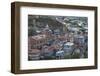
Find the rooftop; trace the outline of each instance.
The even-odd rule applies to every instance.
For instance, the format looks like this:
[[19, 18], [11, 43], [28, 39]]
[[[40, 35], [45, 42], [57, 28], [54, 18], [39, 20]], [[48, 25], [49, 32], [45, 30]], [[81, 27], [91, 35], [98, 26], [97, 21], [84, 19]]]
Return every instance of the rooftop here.
[[28, 52], [31, 53], [39, 53], [41, 51], [37, 49], [32, 49]]
[[47, 35], [44, 34], [40, 35], [32, 36], [32, 39], [38, 40], [43, 39], [47, 38], [46, 37], [46, 36]]

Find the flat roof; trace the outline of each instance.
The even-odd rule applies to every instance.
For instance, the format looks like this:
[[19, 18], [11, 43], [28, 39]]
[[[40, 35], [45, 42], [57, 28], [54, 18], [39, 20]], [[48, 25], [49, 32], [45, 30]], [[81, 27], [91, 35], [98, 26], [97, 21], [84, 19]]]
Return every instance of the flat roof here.
[[38, 40], [46, 38], [46, 35], [44, 34], [42, 35], [40, 35], [32, 36], [32, 39]]

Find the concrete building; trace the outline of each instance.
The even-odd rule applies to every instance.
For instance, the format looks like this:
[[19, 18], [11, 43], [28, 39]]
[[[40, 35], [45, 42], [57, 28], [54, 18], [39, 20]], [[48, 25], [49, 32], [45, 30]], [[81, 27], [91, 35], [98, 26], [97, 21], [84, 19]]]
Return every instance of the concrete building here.
[[39, 60], [40, 58], [40, 53], [41, 55], [40, 50], [36, 49], [32, 49], [28, 51], [28, 59], [31, 60]]
[[43, 45], [46, 44], [48, 39], [47, 38], [45, 34], [40, 35], [32, 36], [29, 38], [30, 41], [29, 46], [32, 48], [30, 49], [39, 48]]

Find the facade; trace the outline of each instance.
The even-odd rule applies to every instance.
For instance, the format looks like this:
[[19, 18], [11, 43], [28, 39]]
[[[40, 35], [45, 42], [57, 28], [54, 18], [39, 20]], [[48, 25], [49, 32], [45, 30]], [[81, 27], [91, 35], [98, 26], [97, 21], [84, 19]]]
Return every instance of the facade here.
[[28, 51], [28, 55], [29, 53], [28, 58], [30, 60], [39, 60], [40, 58], [40, 54], [41, 54], [40, 50], [36, 49], [32, 49]]
[[43, 34], [41, 35], [32, 36], [28, 39], [30, 39], [30, 43], [29, 46], [30, 44], [32, 49], [35, 48], [41, 48], [41, 45], [42, 47], [45, 43], [46, 45], [47, 40], [48, 40], [46, 36], [46, 35]]
[[43, 45], [47, 44], [47, 42], [51, 39], [53, 38], [51, 37], [50, 37], [44, 34], [40, 35], [32, 36], [28, 38], [30, 42], [29, 43], [28, 41], [29, 45], [28, 44], [29, 48], [33, 49], [34, 48], [38, 48], [38, 49], [42, 47]]

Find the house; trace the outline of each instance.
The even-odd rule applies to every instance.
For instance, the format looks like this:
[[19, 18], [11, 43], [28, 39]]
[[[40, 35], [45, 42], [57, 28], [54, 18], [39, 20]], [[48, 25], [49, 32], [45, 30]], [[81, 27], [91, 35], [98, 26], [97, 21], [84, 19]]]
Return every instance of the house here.
[[45, 46], [47, 45], [43, 46], [41, 51], [43, 56], [45, 56], [43, 57], [47, 59], [48, 58], [52, 58], [56, 56], [56, 52], [58, 51], [59, 47], [57, 45]]
[[42, 48], [40, 47], [47, 43], [48, 40], [45, 34], [38, 34], [40, 35], [32, 36], [28, 38], [30, 42], [29, 43], [30, 48], [31, 46], [31, 49], [38, 48]]
[[41, 53], [39, 49], [30, 49], [32, 50], [28, 50], [28, 59], [31, 60], [39, 60], [40, 59], [40, 55]]
[[64, 44], [63, 49], [66, 54], [69, 55], [73, 52], [74, 43], [70, 42], [68, 42]]

